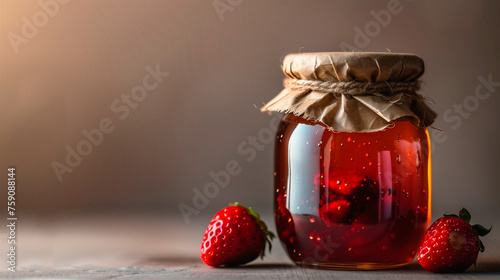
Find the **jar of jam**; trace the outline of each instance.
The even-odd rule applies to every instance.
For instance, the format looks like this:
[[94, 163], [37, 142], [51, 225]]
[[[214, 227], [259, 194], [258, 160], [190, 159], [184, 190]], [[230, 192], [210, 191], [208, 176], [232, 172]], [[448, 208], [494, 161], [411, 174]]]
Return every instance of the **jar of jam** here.
[[275, 149], [275, 171], [274, 214], [279, 237], [290, 257], [297, 265], [312, 267], [336, 269], [383, 269], [401, 266], [411, 262], [430, 222], [431, 214], [431, 170], [430, 139], [426, 127], [432, 123], [436, 116], [427, 106], [423, 97], [417, 92], [420, 84], [418, 79], [423, 73], [423, 61], [417, 56], [410, 54], [376, 53], [304, 53], [288, 55], [284, 60], [283, 70], [287, 77], [284, 83], [285, 89], [261, 109], [265, 111], [275, 111], [285, 113], [278, 128]]

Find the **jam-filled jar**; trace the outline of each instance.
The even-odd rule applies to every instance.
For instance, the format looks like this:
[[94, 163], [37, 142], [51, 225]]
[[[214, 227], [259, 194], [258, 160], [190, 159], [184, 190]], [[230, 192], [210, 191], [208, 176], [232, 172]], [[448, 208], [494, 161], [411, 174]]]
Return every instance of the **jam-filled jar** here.
[[436, 116], [427, 106], [423, 97], [418, 92], [420, 83], [418, 79], [424, 72], [422, 59], [413, 54], [373, 53], [304, 53], [287, 55], [283, 63], [283, 70], [287, 77], [284, 82], [285, 90], [263, 107], [262, 111], [275, 111], [285, 113], [278, 128], [275, 147], [275, 161], [274, 212], [278, 235], [288, 254], [295, 263], [302, 266], [337, 269], [384, 269], [406, 265], [414, 259], [418, 246], [429, 224], [431, 216], [431, 168], [430, 139], [426, 127], [432, 123]]

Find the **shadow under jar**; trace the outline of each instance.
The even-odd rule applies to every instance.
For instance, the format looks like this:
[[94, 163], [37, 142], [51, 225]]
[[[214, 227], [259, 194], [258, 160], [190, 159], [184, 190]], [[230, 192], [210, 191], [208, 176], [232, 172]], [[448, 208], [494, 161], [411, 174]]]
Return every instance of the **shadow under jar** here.
[[[281, 100], [272, 99], [262, 110], [287, 112], [278, 127], [275, 150], [275, 174], [274, 211], [278, 235], [289, 256], [297, 265], [321, 268], [340, 269], [384, 269], [402, 266], [411, 262], [430, 222], [431, 214], [431, 168], [429, 135], [424, 123], [430, 121], [418, 115], [425, 114], [432, 119], [436, 116], [416, 97], [407, 98], [415, 89], [406, 89], [409, 93], [391, 92], [390, 96], [395, 99], [399, 93], [403, 97], [398, 104], [389, 98], [381, 98], [382, 102], [394, 102], [398, 108], [392, 108], [394, 120], [375, 121], [362, 109], [367, 107], [361, 98], [328, 92], [328, 82], [324, 90], [320, 88], [295, 87], [286, 80]], [[331, 56], [324, 63], [337, 71], [341, 63], [347, 63], [353, 79], [359, 82], [364, 77], [373, 77], [373, 70], [382, 77], [386, 70], [394, 74], [394, 61], [399, 59], [403, 65], [422, 61], [415, 56], [405, 59], [409, 55], [362, 53], [315, 53], [309, 54], [289, 55], [284, 62], [284, 72], [290, 77], [323, 78], [317, 72], [307, 75], [314, 67], [289, 68], [289, 64], [306, 64], [311, 60], [318, 65], [318, 57]], [[416, 73], [405, 73], [403, 69], [393, 80], [409, 78], [413, 80], [423, 73], [423, 65]], [[313, 108], [304, 112], [304, 102], [318, 105]], [[343, 109], [332, 112], [325, 108], [333, 104]], [[363, 92], [356, 97], [379, 97]], [[408, 113], [396, 114], [400, 108], [408, 108]], [[320, 96], [321, 91], [331, 96], [325, 99]], [[371, 62], [381, 66], [367, 69]], [[324, 116], [333, 113], [333, 122]], [[338, 83], [343, 77], [335, 76], [338, 80], [329, 83]], [[389, 71], [383, 67], [390, 64]], [[276, 109], [284, 105], [287, 109]]]

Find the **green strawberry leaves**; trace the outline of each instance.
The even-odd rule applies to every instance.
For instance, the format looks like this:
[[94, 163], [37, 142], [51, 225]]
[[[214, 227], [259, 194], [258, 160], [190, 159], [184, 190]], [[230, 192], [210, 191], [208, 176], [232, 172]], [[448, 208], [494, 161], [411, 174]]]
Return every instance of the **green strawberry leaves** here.
[[[474, 224], [476, 225], [472, 225], [472, 227], [477, 234], [482, 237], [486, 235], [491, 231], [492, 227], [491, 225], [489, 229], [488, 229], [478, 224]], [[480, 252], [484, 252], [485, 248], [481, 240], [479, 238], [479, 244]]]
[[459, 213], [459, 218], [463, 220], [468, 223], [470, 222], [471, 218], [471, 216], [469, 212], [464, 208], [462, 208]]
[[477, 224], [473, 225], [472, 226], [472, 227], [479, 236], [481, 236], [481, 237], [486, 235], [491, 231], [492, 227], [491, 225], [489, 229], [488, 229], [481, 225]]

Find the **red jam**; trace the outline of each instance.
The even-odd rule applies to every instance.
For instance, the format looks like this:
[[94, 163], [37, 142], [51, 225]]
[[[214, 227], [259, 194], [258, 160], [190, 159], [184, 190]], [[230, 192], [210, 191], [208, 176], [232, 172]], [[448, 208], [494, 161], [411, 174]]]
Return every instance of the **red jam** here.
[[379, 132], [332, 132], [322, 125], [289, 114], [284, 116], [277, 133], [275, 163], [275, 218], [279, 236], [292, 260], [299, 265], [329, 268], [356, 269], [372, 269], [396, 267], [409, 263], [413, 258], [430, 220], [431, 183], [430, 142], [427, 130], [403, 120], [394, 122], [394, 127]]

